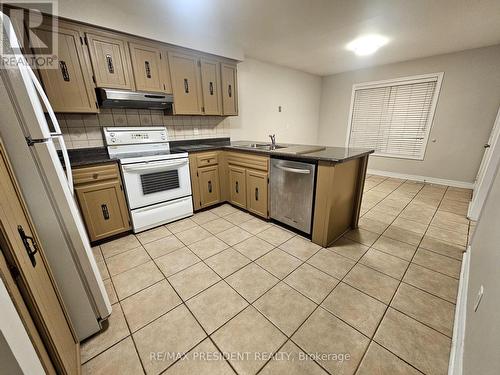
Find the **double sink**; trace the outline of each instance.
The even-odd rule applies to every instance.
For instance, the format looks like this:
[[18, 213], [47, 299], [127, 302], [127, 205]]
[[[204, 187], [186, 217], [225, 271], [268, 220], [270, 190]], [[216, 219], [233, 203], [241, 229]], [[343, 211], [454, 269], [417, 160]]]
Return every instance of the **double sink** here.
[[289, 146], [275, 145], [268, 143], [251, 143], [249, 144], [238, 145], [237, 147], [252, 149], [263, 150], [271, 151], [286, 148]]

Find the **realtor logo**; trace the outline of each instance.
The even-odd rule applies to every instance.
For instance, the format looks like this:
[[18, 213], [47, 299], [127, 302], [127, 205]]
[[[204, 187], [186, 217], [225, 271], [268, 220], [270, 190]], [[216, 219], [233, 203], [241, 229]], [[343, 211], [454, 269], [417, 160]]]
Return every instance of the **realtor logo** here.
[[[33, 68], [42, 69], [46, 69], [57, 68], [58, 36], [58, 24], [57, 17], [51, 17], [57, 15], [57, 2], [48, 0], [34, 1], [20, 1], [12, 0], [0, 2], [0, 11], [10, 18], [17, 40], [18, 45], [12, 41], [14, 40], [13, 35], [3, 35], [9, 30], [4, 27], [0, 27], [0, 35], [2, 42], [0, 45], [0, 52], [3, 68], [7, 68], [21, 62], [28, 64]], [[20, 54], [24, 55], [24, 59], [20, 59]]]

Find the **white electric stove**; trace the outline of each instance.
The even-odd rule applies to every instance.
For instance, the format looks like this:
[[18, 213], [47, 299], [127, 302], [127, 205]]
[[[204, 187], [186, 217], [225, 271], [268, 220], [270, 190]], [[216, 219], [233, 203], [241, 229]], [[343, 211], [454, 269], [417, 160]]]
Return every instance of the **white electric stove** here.
[[132, 221], [133, 231], [136, 233], [192, 215], [193, 211], [188, 153], [171, 153], [166, 127], [106, 127], [104, 131], [105, 140], [108, 152], [111, 158], [119, 159]]

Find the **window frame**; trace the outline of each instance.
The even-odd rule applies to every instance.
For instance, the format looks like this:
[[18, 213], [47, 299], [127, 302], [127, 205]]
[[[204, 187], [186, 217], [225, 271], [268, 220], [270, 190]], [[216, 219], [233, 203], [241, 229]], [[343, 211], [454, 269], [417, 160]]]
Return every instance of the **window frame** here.
[[348, 124], [346, 138], [345, 147], [349, 149], [349, 143], [351, 135], [352, 121], [356, 91], [362, 89], [378, 88], [383, 87], [404, 85], [423, 82], [427, 82], [436, 80], [436, 85], [434, 94], [432, 99], [430, 113], [426, 125], [426, 131], [424, 137], [422, 150], [418, 156], [409, 156], [377, 153], [377, 151], [371, 155], [376, 156], [390, 158], [413, 160], [423, 161], [426, 153], [430, 133], [434, 120], [435, 112], [437, 105], [439, 99], [444, 72], [433, 73], [425, 74], [401, 77], [390, 79], [364, 82], [352, 84], [351, 100], [348, 119]]

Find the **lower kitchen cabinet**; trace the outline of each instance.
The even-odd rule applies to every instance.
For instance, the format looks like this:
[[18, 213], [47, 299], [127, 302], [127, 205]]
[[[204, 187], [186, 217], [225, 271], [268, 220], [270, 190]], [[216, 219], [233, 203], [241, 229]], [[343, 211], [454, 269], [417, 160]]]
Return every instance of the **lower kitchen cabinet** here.
[[253, 213], [268, 218], [268, 176], [267, 172], [251, 170], [246, 169], [246, 179], [247, 201], [247, 210]]
[[265, 156], [233, 151], [203, 151], [189, 154], [191, 180], [194, 211], [226, 201], [259, 216], [268, 218], [268, 181], [269, 157]]
[[228, 166], [229, 182], [230, 202], [235, 205], [243, 208], [247, 208], [246, 183], [246, 172], [245, 168], [230, 165]]
[[193, 206], [195, 211], [218, 203], [221, 201], [221, 179], [219, 170], [220, 166], [219, 161], [219, 151], [211, 151], [209, 152], [189, 153], [189, 161], [191, 181], [193, 201]]
[[121, 179], [119, 173], [117, 165], [109, 165], [85, 167], [76, 169], [74, 173], [75, 181], [75, 190], [77, 198], [86, 227], [91, 241], [97, 241], [126, 231], [130, 229], [130, 221]]
[[216, 204], [220, 202], [220, 188], [219, 169], [218, 165], [214, 165], [216, 166], [211, 166], [198, 168], [198, 180], [200, 191], [200, 207], [202, 208], [210, 206]]

